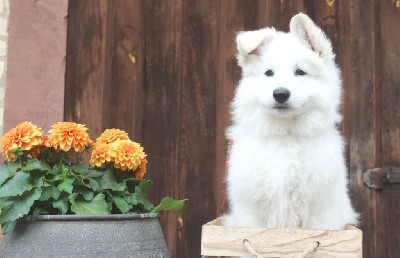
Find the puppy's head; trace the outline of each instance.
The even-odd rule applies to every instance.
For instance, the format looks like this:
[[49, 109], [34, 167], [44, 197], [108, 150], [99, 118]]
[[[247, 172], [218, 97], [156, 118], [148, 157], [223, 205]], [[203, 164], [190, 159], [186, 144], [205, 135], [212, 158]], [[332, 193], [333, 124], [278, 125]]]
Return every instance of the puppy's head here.
[[270, 116], [290, 118], [310, 115], [317, 112], [331, 115], [335, 122], [341, 119], [337, 111], [341, 95], [341, 85], [339, 71], [335, 64], [331, 44], [320, 28], [316, 26], [308, 16], [300, 13], [292, 18], [289, 33], [279, 32], [272, 28], [267, 28], [255, 31], [240, 32], [237, 36], [238, 62], [242, 69], [242, 79], [238, 86], [232, 108], [240, 109], [244, 112], [259, 112]]

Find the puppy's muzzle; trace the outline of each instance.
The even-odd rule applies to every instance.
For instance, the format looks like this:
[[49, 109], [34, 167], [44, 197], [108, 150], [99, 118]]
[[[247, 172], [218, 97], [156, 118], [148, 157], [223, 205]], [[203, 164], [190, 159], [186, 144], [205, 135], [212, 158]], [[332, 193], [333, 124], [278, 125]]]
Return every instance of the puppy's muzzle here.
[[290, 91], [288, 89], [281, 87], [277, 88], [273, 91], [273, 96], [276, 101], [280, 103], [283, 103], [287, 101], [290, 96]]

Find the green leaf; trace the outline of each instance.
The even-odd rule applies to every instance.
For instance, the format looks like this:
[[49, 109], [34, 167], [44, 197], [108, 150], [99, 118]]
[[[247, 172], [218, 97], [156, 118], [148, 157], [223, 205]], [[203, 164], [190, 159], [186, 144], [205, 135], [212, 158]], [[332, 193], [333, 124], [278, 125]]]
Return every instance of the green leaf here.
[[143, 192], [147, 192], [147, 191], [151, 186], [153, 184], [152, 181], [144, 179], [141, 179], [141, 181], [138, 186], [135, 187], [135, 191], [138, 190], [142, 191]]
[[33, 186], [31, 182], [31, 177], [29, 173], [20, 171], [22, 172], [17, 172], [14, 176], [5, 182], [0, 188], [0, 198], [3, 197], [17, 196], [21, 195], [25, 192], [30, 190], [34, 187]]
[[14, 221], [23, 216], [27, 214], [30, 210], [34, 202], [40, 198], [41, 192], [41, 188], [37, 187], [31, 191], [25, 192], [22, 196], [18, 196], [3, 198], [0, 201], [0, 223], [2, 224], [9, 221]]
[[124, 198], [129, 204], [136, 205], [139, 203], [137, 199], [136, 198], [134, 193], [130, 193], [132, 194], [125, 195]]
[[20, 164], [16, 162], [11, 162], [13, 163], [6, 161], [4, 164], [4, 165], [6, 168], [7, 169], [12, 172], [16, 172], [20, 170]]
[[117, 182], [117, 181], [113, 173], [109, 170], [106, 170], [103, 175], [100, 182], [102, 189], [107, 189], [115, 191], [123, 191], [126, 189], [126, 185], [125, 181]]
[[36, 159], [29, 159], [26, 163], [22, 168], [23, 171], [30, 171], [35, 170], [46, 171], [50, 171], [52, 170], [50, 166], [47, 164]]
[[0, 165], [0, 186], [9, 178], [13, 176], [15, 172], [15, 171], [10, 170], [8, 166], [4, 165]]
[[62, 198], [57, 200], [56, 200], [52, 203], [53, 207], [59, 210], [61, 214], [66, 214], [69, 208], [68, 202], [67, 199]]
[[80, 174], [82, 178], [89, 178], [100, 177], [105, 173], [95, 170], [89, 169], [87, 166], [83, 165], [75, 165], [71, 167], [72, 170]]
[[152, 184], [153, 183], [149, 180], [143, 180], [139, 185], [135, 187], [135, 191], [133, 195], [133, 196], [137, 201], [139, 203], [143, 205], [145, 209], [145, 210], [150, 211], [153, 207], [153, 205], [148, 199], [146, 192], [150, 187]]
[[78, 193], [82, 195], [86, 201], [89, 201], [93, 199], [94, 197], [94, 192], [87, 189], [87, 188], [79, 187], [81, 188], [77, 188], [74, 192]]
[[38, 215], [49, 214], [48, 210], [42, 207], [35, 207], [35, 209], [33, 211], [33, 215]]
[[107, 202], [106, 202], [104, 194], [99, 194], [94, 197], [91, 201], [87, 201], [77, 200], [78, 193], [73, 193], [75, 194], [70, 195], [69, 199], [71, 203], [71, 210], [76, 214], [110, 214], [110, 211], [109, 211]]
[[70, 178], [66, 178], [56, 187], [61, 191], [62, 191], [66, 192], [70, 194], [72, 194], [73, 186], [74, 179]]
[[132, 205], [128, 204], [124, 199], [118, 196], [114, 196], [110, 194], [110, 197], [117, 208], [124, 214], [128, 212], [132, 207]]
[[88, 184], [87, 186], [91, 188], [92, 189], [94, 190], [92, 191], [98, 191], [100, 188], [100, 184], [95, 180], [91, 178], [88, 179]]
[[47, 186], [49, 187], [44, 187], [42, 188], [42, 192], [41, 196], [39, 200], [42, 201], [46, 201], [50, 199], [51, 198], [55, 199], [55, 200], [59, 198], [61, 192], [60, 191], [57, 187], [53, 186]]
[[46, 184], [45, 183], [47, 184], [47, 182], [43, 181], [46, 179], [42, 176], [40, 177], [39, 177], [35, 179], [34, 180], [33, 185], [36, 187], [42, 187]]
[[177, 200], [170, 197], [165, 197], [160, 203], [160, 204], [153, 208], [152, 211], [153, 212], [159, 212], [165, 210], [180, 210], [183, 208], [184, 204], [184, 202], [188, 199], [181, 200]]
[[5, 233], [5, 235], [12, 231], [15, 227], [17, 223], [17, 221], [8, 221], [10, 222], [6, 222], [1, 225], [1, 229], [4, 235]]

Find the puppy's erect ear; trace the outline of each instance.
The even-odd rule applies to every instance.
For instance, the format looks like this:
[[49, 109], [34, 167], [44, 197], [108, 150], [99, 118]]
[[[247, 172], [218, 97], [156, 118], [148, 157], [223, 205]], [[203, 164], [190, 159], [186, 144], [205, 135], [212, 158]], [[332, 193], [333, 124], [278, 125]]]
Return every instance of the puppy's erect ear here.
[[318, 53], [323, 59], [328, 60], [333, 60], [334, 56], [331, 44], [329, 40], [325, 35], [321, 29], [317, 26], [314, 23], [308, 16], [302, 13], [300, 13], [294, 16], [293, 16], [290, 22], [290, 32], [296, 36], [300, 41], [312, 50]]
[[266, 28], [254, 31], [250, 31], [238, 32], [236, 40], [237, 45], [238, 53], [237, 57], [239, 65], [243, 67], [243, 66], [251, 55], [258, 55], [258, 49], [263, 46], [269, 41], [270, 41], [275, 34], [275, 29], [271, 28]]

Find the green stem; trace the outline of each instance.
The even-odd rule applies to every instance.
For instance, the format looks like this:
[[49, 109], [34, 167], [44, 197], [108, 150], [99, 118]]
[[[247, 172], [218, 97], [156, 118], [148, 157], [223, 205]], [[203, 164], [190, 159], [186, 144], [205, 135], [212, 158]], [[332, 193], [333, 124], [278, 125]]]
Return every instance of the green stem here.
[[76, 157], [76, 163], [78, 166], [83, 159], [82, 157], [83, 157], [84, 152], [88, 151], [87, 150], [86, 148], [84, 151], [79, 153]]
[[19, 163], [20, 168], [22, 171], [22, 159], [21, 155], [18, 155]]
[[61, 157], [59, 163], [58, 164], [59, 169], [60, 168], [63, 162], [63, 157]]

